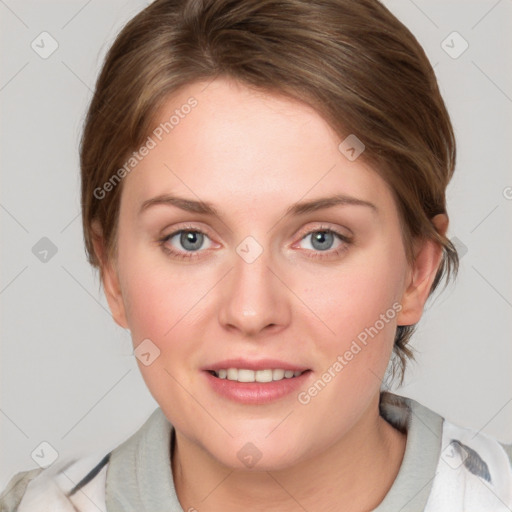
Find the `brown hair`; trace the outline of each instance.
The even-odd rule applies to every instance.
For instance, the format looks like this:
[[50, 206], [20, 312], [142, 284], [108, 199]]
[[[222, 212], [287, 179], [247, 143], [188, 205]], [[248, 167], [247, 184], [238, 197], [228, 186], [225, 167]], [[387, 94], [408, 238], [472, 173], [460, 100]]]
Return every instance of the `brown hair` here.
[[[91, 265], [102, 268], [93, 247], [93, 222], [99, 222], [108, 258], [115, 258], [117, 225], [122, 185], [110, 187], [107, 200], [94, 192], [113, 177], [133, 151], [139, 148], [154, 127], [155, 116], [169, 96], [188, 84], [221, 76], [234, 78], [247, 86], [301, 100], [316, 109], [342, 138], [354, 133], [366, 146], [362, 156], [385, 180], [393, 192], [400, 214], [404, 241], [409, 261], [413, 259], [413, 241], [418, 238], [432, 239], [443, 247], [443, 257], [432, 287], [431, 294], [445, 275], [448, 279], [458, 268], [457, 252], [449, 239], [437, 232], [431, 220], [437, 214], [446, 212], [445, 192], [455, 166], [455, 142], [452, 127], [431, 66], [423, 50], [413, 35], [378, 0], [156, 0], [131, 20], [122, 30], [107, 54], [86, 119], [80, 150], [83, 222], [86, 251]], [[399, 370], [402, 382], [407, 358], [415, 359], [408, 343], [415, 326], [399, 326], [395, 335], [393, 375]]]

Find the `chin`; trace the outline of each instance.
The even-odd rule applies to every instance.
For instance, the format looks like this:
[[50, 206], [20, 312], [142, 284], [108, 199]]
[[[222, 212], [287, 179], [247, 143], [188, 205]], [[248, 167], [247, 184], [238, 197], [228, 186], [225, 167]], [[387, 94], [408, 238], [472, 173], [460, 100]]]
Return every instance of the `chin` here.
[[305, 458], [305, 454], [297, 453], [297, 448], [304, 444], [300, 440], [294, 441], [288, 433], [286, 444], [277, 438], [273, 440], [266, 439], [257, 440], [251, 441], [250, 435], [244, 437], [229, 439], [229, 441], [213, 446], [202, 445], [203, 447], [216, 461], [230, 469], [252, 471], [277, 471], [286, 469], [295, 465]]

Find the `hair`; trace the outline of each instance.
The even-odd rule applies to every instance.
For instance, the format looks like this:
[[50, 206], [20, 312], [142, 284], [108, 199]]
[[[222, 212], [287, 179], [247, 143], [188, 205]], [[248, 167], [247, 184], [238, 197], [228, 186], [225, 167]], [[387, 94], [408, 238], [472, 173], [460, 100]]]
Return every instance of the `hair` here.
[[[388, 183], [397, 205], [408, 262], [414, 261], [414, 241], [431, 240], [442, 246], [443, 254], [430, 293], [434, 291], [444, 277], [448, 281], [458, 268], [458, 253], [448, 238], [437, 231], [432, 222], [433, 216], [446, 212], [446, 189], [454, 171], [456, 151], [453, 129], [432, 68], [424, 51], [410, 31], [377, 0], [155, 0], [125, 25], [109, 50], [99, 76], [86, 118], [80, 147], [81, 199], [85, 245], [88, 261], [97, 269], [116, 255], [116, 236], [122, 186], [120, 168], [154, 128], [159, 110], [171, 96], [187, 85], [220, 77], [233, 79], [244, 85], [267, 93], [287, 96], [312, 106], [342, 138], [353, 133], [365, 144], [361, 157]], [[394, 342], [392, 376], [399, 372], [402, 385], [407, 359], [415, 360], [408, 344], [415, 325], [397, 326]], [[109, 189], [107, 200], [95, 192], [115, 176], [121, 181]], [[93, 239], [102, 236], [106, 255], [101, 262], [94, 250]], [[101, 235], [92, 228], [95, 223], [101, 227]]]

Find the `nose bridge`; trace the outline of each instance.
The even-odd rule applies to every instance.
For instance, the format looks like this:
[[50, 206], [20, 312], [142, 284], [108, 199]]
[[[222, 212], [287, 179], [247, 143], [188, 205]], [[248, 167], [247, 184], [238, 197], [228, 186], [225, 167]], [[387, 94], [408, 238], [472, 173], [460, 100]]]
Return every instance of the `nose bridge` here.
[[276, 276], [273, 267], [273, 258], [269, 247], [259, 243], [254, 237], [248, 235], [236, 248], [236, 252], [233, 256], [233, 263], [234, 267], [228, 279], [228, 285], [222, 297], [222, 304], [219, 314], [219, 319], [224, 326], [230, 328], [235, 327], [246, 334], [254, 335], [268, 326], [282, 326], [289, 321], [289, 305], [287, 300], [285, 287]]

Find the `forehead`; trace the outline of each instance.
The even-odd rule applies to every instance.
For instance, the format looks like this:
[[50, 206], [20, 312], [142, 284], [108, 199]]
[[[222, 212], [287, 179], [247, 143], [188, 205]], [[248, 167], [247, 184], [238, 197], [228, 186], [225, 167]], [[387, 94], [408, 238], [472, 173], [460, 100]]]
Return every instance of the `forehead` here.
[[372, 202], [386, 201], [387, 186], [377, 173], [366, 165], [361, 157], [351, 162], [338, 147], [342, 139], [312, 107], [293, 99], [250, 89], [232, 80], [218, 79], [210, 83], [194, 83], [169, 98], [156, 117], [154, 129], [150, 136], [154, 146], [127, 177], [122, 199], [138, 207], [149, 198], [165, 193], [172, 193], [193, 199], [207, 200], [218, 204], [229, 203], [245, 209], [267, 210], [273, 206], [287, 207], [298, 200], [341, 193]]

